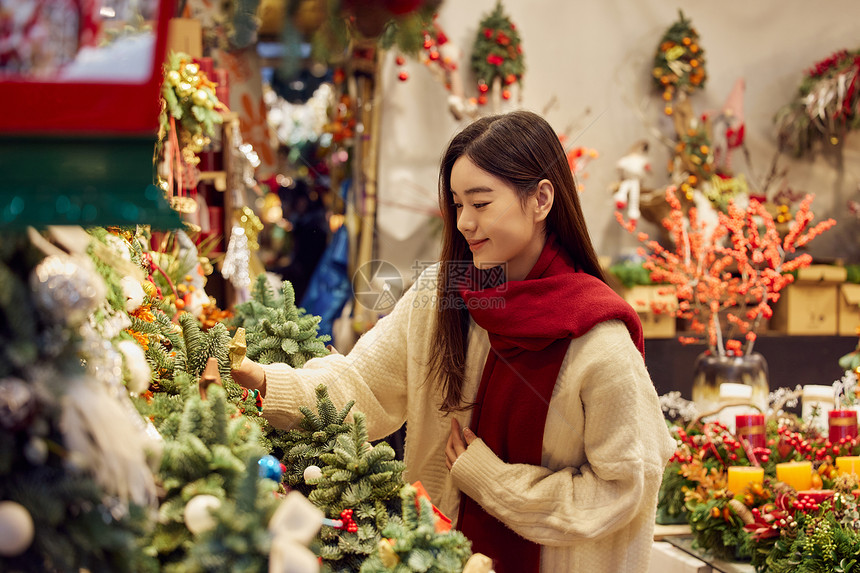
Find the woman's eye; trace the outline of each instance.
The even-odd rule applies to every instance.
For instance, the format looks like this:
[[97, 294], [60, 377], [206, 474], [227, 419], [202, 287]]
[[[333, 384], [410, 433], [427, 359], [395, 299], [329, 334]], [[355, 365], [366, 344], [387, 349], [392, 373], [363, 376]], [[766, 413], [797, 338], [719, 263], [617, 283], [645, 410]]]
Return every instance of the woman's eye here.
[[483, 208], [484, 207], [488, 205], [490, 203], [476, 203], [472, 205], [477, 209]]
[[452, 204], [455, 209], [461, 209], [463, 205], [458, 203], [454, 203]]

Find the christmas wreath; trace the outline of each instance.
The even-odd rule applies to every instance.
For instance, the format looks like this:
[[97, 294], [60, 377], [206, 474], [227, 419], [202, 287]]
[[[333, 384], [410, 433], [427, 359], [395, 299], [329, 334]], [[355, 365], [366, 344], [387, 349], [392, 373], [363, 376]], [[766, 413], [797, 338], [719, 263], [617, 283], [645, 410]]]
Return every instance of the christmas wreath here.
[[860, 86], [857, 81], [860, 74], [860, 50], [852, 51], [842, 50], [815, 64], [805, 75], [793, 100], [778, 111], [775, 119], [778, 128], [780, 149], [792, 151], [798, 157], [811, 150], [815, 141], [823, 139], [832, 145], [838, 145], [848, 131], [860, 128]]

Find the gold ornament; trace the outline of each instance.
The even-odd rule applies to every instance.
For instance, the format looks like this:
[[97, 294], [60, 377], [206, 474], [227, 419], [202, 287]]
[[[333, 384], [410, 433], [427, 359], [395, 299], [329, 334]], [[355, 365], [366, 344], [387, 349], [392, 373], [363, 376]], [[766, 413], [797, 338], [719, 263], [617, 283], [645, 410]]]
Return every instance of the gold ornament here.
[[192, 100], [195, 105], [201, 106], [205, 106], [209, 99], [208, 94], [204, 90], [200, 89], [195, 91], [192, 96]]
[[180, 97], [188, 97], [192, 92], [193, 88], [191, 84], [186, 82], [181, 82], [177, 88], [177, 92]]
[[170, 70], [167, 74], [166, 78], [167, 78], [169, 84], [175, 86], [179, 84], [181, 80], [181, 77], [178, 71], [174, 70]]
[[248, 242], [248, 247], [252, 252], [260, 248], [257, 240], [259, 233], [264, 228], [263, 224], [251, 208], [245, 206], [240, 210], [239, 224], [245, 231]]
[[385, 539], [379, 539], [378, 545], [380, 560], [385, 567], [392, 569], [400, 563], [400, 559], [394, 550], [391, 540]]
[[144, 291], [147, 296], [152, 297], [156, 296], [157, 292], [156, 287], [153, 283], [148, 280], [146, 280], [141, 283]]
[[189, 63], [184, 66], [184, 72], [188, 75], [192, 76], [196, 76], [197, 75], [199, 71], [199, 67], [198, 65], [193, 63]]
[[230, 342], [228, 346], [231, 369], [238, 369], [241, 365], [246, 355], [247, 349], [245, 329], [241, 327], [239, 327]]

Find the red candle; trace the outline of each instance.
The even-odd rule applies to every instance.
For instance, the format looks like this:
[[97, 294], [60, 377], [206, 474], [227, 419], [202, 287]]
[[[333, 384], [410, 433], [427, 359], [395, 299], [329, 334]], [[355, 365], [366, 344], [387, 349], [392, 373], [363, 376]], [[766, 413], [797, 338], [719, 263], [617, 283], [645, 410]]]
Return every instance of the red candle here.
[[766, 447], [765, 418], [764, 414], [740, 414], [736, 416], [736, 432], [739, 438], [745, 439], [751, 447]]
[[839, 441], [843, 437], [849, 438], [858, 436], [857, 417], [857, 412], [853, 410], [833, 410], [828, 413], [829, 431], [829, 440], [834, 443]]

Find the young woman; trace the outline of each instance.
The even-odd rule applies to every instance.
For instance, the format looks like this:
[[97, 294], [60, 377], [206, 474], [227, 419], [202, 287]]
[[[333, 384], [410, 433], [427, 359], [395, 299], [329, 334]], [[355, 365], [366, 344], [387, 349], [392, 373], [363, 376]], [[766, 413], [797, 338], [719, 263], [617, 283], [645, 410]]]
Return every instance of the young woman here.
[[519, 112], [478, 119], [453, 138], [442, 160], [438, 195], [445, 223], [441, 262], [425, 270], [392, 311], [359, 340], [352, 352], [311, 360], [299, 371], [282, 364], [261, 366], [247, 360], [233, 375], [239, 383], [265, 391], [264, 414], [275, 426], [290, 427], [300, 421], [299, 405], [313, 403], [315, 385], [325, 383], [335, 403], [356, 399], [355, 409], [366, 413], [371, 440], [385, 437], [407, 422], [405, 454], [408, 481], [421, 480], [433, 500], [473, 542], [473, 550], [494, 558], [496, 572], [636, 572], [648, 568], [658, 490], [665, 464], [674, 449], [644, 362], [641, 326], [635, 312], [605, 284], [588, 233], [564, 150], [550, 124], [531, 112]]

